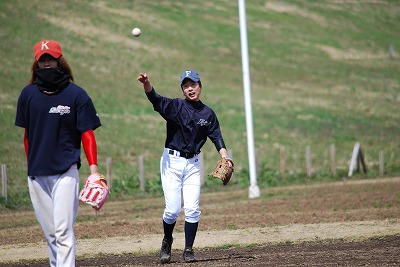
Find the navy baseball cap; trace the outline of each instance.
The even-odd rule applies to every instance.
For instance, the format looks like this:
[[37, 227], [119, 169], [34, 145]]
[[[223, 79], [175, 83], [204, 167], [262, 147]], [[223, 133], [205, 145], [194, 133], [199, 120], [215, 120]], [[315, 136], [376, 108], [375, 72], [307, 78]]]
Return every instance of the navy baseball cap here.
[[197, 71], [193, 70], [185, 70], [180, 76], [180, 85], [182, 86], [184, 79], [188, 78], [194, 82], [200, 82], [200, 77]]

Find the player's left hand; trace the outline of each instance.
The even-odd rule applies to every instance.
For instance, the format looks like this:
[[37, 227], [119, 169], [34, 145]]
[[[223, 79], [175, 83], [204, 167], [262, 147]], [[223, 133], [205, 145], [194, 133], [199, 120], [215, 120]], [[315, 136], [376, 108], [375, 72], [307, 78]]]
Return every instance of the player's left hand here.
[[223, 185], [227, 185], [231, 178], [234, 171], [234, 164], [232, 159], [228, 158], [221, 158], [218, 162], [215, 168], [211, 174], [210, 175], [215, 178], [220, 179], [223, 183]]
[[91, 205], [97, 211], [101, 209], [104, 204], [109, 193], [109, 188], [107, 184], [106, 179], [102, 174], [96, 173], [90, 175], [85, 181], [84, 187], [81, 191], [79, 196], [79, 200], [84, 203]]

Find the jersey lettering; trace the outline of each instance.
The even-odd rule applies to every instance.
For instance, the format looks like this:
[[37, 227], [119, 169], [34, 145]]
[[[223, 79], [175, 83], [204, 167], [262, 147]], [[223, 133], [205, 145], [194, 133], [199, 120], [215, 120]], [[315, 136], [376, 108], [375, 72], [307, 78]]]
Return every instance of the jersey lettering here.
[[59, 105], [56, 107], [51, 107], [49, 111], [49, 113], [59, 113], [60, 115], [69, 114], [70, 112], [70, 108], [69, 106], [65, 106]]
[[204, 126], [209, 126], [211, 123], [204, 119], [200, 119], [197, 123], [197, 125]]

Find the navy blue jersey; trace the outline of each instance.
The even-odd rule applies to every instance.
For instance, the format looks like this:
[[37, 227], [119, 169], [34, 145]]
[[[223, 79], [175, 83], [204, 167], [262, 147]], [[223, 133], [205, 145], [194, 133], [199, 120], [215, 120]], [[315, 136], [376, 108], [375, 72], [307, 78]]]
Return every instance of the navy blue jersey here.
[[16, 119], [15, 124], [26, 129], [29, 149], [28, 150], [28, 176], [52, 175], [63, 173], [69, 169], [72, 164], [77, 163], [80, 167], [81, 134], [91, 129], [95, 129], [101, 126], [100, 120], [96, 112], [94, 105], [85, 90], [71, 82], [66, 88], [57, 94], [52, 95], [48, 95], [41, 92], [36, 84], [29, 85], [23, 89], [18, 100]]
[[185, 99], [176, 98], [172, 99], [157, 94], [154, 89], [146, 94], [149, 100], [153, 105], [154, 110], [158, 112], [167, 122], [167, 134], [165, 142], [165, 147], [183, 152], [200, 154], [202, 146], [203, 146], [207, 140], [207, 136], [216, 146], [217, 150], [221, 149], [219, 144], [223, 144], [223, 138], [220, 130], [220, 126], [216, 115], [214, 111], [200, 101], [189, 101]]

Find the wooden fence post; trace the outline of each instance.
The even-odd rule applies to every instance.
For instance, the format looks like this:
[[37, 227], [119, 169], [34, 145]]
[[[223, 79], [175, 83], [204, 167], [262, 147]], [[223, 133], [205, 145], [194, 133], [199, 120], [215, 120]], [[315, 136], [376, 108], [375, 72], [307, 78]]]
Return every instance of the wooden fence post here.
[[140, 156], [139, 156], [138, 160], [139, 172], [140, 186], [140, 190], [143, 191], [145, 190], [145, 186], [144, 171], [144, 156], [142, 155]]
[[255, 150], [255, 157], [256, 173], [259, 174], [261, 170], [261, 168], [259, 160], [260, 156], [259, 158], [259, 150], [257, 147]]
[[307, 146], [306, 149], [306, 162], [307, 176], [310, 177], [311, 177], [312, 173], [312, 169], [311, 156], [311, 151], [310, 146]]
[[351, 177], [356, 166], [357, 173], [360, 169], [360, 163], [362, 164], [363, 170], [365, 174], [367, 171], [367, 167], [365, 162], [363, 152], [362, 154], [361, 146], [359, 142], [356, 142], [354, 146], [352, 155], [350, 163], [348, 177]]
[[112, 159], [111, 157], [107, 157], [106, 161], [107, 175], [106, 173], [107, 177], [107, 182], [110, 189], [112, 188], [112, 173], [111, 171]]
[[330, 153], [331, 163], [331, 167], [332, 175], [335, 176], [337, 175], [336, 170], [336, 151], [335, 146], [336, 145], [332, 144], [330, 146]]
[[8, 198], [8, 193], [7, 191], [8, 187], [7, 182], [7, 178], [6, 165], [4, 164], [1, 165], [2, 179], [2, 195], [7, 202]]
[[395, 54], [395, 51], [394, 46], [395, 45], [391, 44], [389, 46], [389, 56], [390, 58], [394, 58]]
[[281, 146], [280, 149], [280, 168], [281, 174], [283, 179], [285, 179], [286, 175], [286, 150], [284, 146]]
[[233, 150], [229, 149], [228, 152], [228, 157], [230, 157], [233, 161], [234, 159], [233, 154]]
[[379, 153], [379, 171], [381, 176], [385, 175], [384, 174], [384, 154], [381, 150]]

